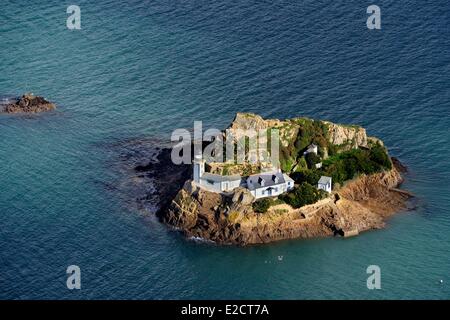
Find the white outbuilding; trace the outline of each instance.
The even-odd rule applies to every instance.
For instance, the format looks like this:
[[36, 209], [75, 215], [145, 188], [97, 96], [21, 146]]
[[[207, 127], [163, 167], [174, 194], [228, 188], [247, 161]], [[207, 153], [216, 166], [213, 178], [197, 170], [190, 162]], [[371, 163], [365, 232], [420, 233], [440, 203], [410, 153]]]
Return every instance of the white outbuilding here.
[[321, 176], [321, 178], [319, 179], [317, 188], [325, 191], [330, 193], [332, 190], [332, 178], [330, 177], [325, 176]]
[[318, 153], [318, 146], [314, 144], [310, 144], [307, 148], [305, 152], [304, 151], [304, 155], [311, 153], [313, 153], [317, 155]]

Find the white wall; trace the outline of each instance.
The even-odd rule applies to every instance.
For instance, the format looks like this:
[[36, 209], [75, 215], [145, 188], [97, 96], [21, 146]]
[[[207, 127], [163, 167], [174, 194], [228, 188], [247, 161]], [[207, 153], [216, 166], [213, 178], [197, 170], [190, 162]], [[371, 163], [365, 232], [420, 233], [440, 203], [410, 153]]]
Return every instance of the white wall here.
[[222, 190], [221, 186], [221, 182], [216, 182], [210, 183], [208, 180], [200, 178], [200, 185], [206, 189], [215, 192], [221, 192]]
[[[277, 196], [287, 191], [288, 187], [287, 183], [282, 183], [284, 184], [279, 184], [274, 186], [268, 187], [259, 188], [252, 191], [251, 192], [256, 199], [271, 196]], [[269, 188], [273, 188], [271, 193], [270, 196], [267, 190]]]
[[194, 160], [193, 165], [193, 180], [198, 183], [200, 182], [200, 179], [201, 177], [204, 173], [204, 162]]
[[241, 180], [228, 181], [216, 182], [211, 183], [206, 179], [201, 178], [200, 181], [200, 185], [206, 189], [211, 190], [209, 191], [217, 192], [230, 191], [240, 186], [240, 184]]
[[329, 183], [325, 184], [327, 185], [323, 184], [318, 184], [318, 189], [319, 189], [323, 190], [327, 192], [331, 192], [331, 184]]
[[240, 185], [241, 180], [239, 179], [240, 180], [228, 181], [223, 181], [221, 185], [221, 190], [224, 191], [230, 191], [234, 189], [235, 188], [239, 187]]

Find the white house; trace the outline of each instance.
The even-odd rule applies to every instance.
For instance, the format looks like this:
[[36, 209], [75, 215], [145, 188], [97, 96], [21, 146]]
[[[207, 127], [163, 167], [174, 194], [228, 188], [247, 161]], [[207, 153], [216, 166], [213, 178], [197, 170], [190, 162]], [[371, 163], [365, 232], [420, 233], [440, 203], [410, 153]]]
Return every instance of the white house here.
[[313, 153], [317, 155], [318, 153], [318, 146], [314, 144], [312, 144], [308, 146], [306, 151], [304, 152], [304, 156], [305, 155], [309, 153]]
[[256, 199], [264, 197], [276, 196], [293, 189], [294, 185], [294, 180], [279, 170], [278, 171], [268, 172], [249, 176], [247, 179], [247, 188], [252, 194]]
[[330, 177], [325, 176], [321, 176], [321, 178], [319, 179], [317, 188], [325, 191], [330, 193], [332, 190], [332, 178]]
[[294, 188], [294, 180], [287, 175], [282, 173], [280, 169], [250, 176], [244, 181], [240, 175], [222, 175], [205, 172], [205, 161], [199, 156], [195, 156], [193, 163], [193, 181], [199, 186], [209, 191], [220, 193], [223, 192], [231, 191], [236, 188], [242, 186], [247, 188], [255, 198], [260, 198], [264, 197], [277, 196]]
[[193, 179], [195, 183], [204, 188], [210, 191], [217, 192], [225, 192], [230, 191], [240, 186], [242, 179], [240, 175], [231, 175], [227, 176], [223, 175], [209, 173], [205, 173], [205, 161], [198, 156], [195, 156], [193, 163]]

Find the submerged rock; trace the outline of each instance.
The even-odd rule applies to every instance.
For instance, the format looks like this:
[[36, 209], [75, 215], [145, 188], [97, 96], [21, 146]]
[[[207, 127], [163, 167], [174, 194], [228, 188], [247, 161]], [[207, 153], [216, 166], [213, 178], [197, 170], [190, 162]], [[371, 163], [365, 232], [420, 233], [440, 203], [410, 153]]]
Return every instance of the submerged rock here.
[[13, 114], [14, 113], [37, 113], [51, 111], [57, 108], [54, 104], [48, 101], [45, 98], [28, 93], [16, 99], [16, 101], [6, 104], [0, 112]]

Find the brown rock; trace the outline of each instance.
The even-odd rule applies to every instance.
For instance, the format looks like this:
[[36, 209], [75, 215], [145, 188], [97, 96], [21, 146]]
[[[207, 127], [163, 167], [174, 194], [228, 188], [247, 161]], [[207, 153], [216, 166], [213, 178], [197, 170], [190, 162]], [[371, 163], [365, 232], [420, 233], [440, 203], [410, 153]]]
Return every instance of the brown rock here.
[[32, 94], [26, 94], [21, 97], [17, 99], [14, 103], [7, 104], [4, 108], [3, 113], [37, 113], [50, 111], [56, 109], [56, 105], [39, 96], [35, 96]]
[[328, 126], [329, 139], [332, 144], [337, 145], [350, 144], [350, 147], [357, 147], [361, 146], [365, 147], [367, 146], [368, 138], [365, 129], [361, 127], [355, 126], [346, 126], [333, 123], [326, 121], [324, 121]]
[[[411, 196], [404, 192], [400, 192], [395, 188], [404, 180], [395, 167], [391, 170], [367, 176], [362, 176], [345, 184], [338, 191], [329, 197], [314, 204], [300, 208], [300, 212], [289, 214], [285, 213], [277, 214], [256, 214], [252, 208], [253, 197], [245, 188], [237, 188], [231, 196], [225, 196], [200, 189], [197, 193], [191, 193], [184, 189], [179, 192], [166, 213], [164, 221], [180, 230], [187, 236], [199, 237], [222, 244], [233, 244], [242, 245], [264, 243], [285, 239], [320, 237], [336, 235], [354, 235], [366, 230], [383, 228], [385, 224], [385, 219], [397, 211], [406, 208], [406, 200]], [[185, 187], [190, 189], [190, 184], [186, 183]]]

